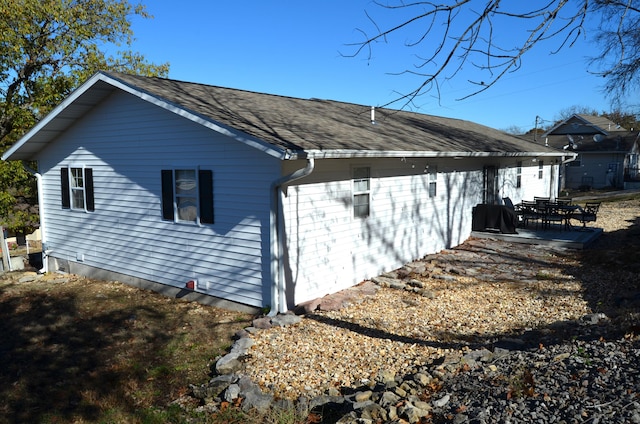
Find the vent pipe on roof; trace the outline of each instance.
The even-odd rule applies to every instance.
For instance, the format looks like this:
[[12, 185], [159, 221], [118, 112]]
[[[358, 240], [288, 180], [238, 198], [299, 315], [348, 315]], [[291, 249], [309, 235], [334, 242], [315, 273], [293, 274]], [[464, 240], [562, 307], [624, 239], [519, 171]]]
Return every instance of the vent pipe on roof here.
[[370, 120], [371, 118], [371, 124], [376, 124], [375, 117], [375, 107], [373, 106], [371, 106], [371, 115]]

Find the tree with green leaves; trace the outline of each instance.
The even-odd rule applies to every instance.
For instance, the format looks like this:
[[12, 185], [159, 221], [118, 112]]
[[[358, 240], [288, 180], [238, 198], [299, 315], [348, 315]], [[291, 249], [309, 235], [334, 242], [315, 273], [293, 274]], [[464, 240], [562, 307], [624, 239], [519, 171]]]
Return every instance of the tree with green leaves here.
[[[164, 76], [168, 74], [169, 65], [148, 63], [142, 54], [130, 50], [133, 41], [132, 18], [136, 16], [144, 18], [151, 18], [142, 4], [130, 4], [127, 0], [3, 0], [0, 4], [0, 148], [3, 152], [90, 76], [99, 70], [109, 70], [147, 75]], [[28, 174], [20, 163], [0, 163], [0, 220], [5, 227], [14, 230], [33, 228], [37, 224], [36, 192], [34, 179]]]

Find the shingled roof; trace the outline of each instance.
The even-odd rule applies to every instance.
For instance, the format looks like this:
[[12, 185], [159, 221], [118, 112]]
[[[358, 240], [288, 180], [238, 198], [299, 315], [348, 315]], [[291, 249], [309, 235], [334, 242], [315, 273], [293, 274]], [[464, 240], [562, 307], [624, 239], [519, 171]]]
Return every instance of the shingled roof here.
[[7, 152], [2, 159], [28, 159], [84, 113], [115, 89], [122, 89], [150, 101], [160, 101], [167, 109], [197, 117], [204, 122], [214, 123], [236, 134], [240, 132], [270, 145], [283, 153], [283, 157], [295, 157], [312, 155], [318, 157], [359, 156], [379, 156], [408, 153], [439, 156], [522, 156], [526, 155], [547, 156], [559, 156], [564, 153], [482, 125], [462, 120], [382, 108], [375, 108], [375, 124], [371, 120], [371, 107], [329, 100], [303, 99], [220, 87], [153, 77], [136, 76], [120, 73], [100, 72], [82, 86]]
[[603, 116], [580, 114], [573, 114], [568, 118], [558, 123], [543, 134], [546, 135], [574, 134], [578, 133], [587, 134], [597, 134], [608, 135], [613, 132], [628, 131], [609, 119]]
[[550, 146], [559, 149], [564, 149], [569, 151], [578, 153], [587, 152], [620, 152], [629, 153], [640, 138], [640, 133], [637, 131], [619, 131], [604, 135], [599, 134], [592, 136], [572, 136], [570, 140], [566, 135], [552, 135], [547, 137], [547, 141]]

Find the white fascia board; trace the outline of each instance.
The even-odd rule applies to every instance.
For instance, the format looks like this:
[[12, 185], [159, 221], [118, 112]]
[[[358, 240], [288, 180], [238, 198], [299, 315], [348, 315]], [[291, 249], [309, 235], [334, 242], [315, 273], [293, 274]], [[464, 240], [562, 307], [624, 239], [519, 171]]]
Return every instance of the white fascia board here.
[[468, 158], [501, 157], [562, 157], [569, 156], [564, 152], [445, 152], [423, 151], [392, 151], [370, 150], [329, 150], [325, 151], [319, 150], [309, 150], [304, 152], [292, 152], [288, 159], [299, 159], [312, 157], [316, 159], [333, 159], [356, 158], [367, 158], [422, 157], [445, 158]]
[[70, 105], [75, 101], [98, 81], [101, 79], [101, 74], [94, 74], [92, 77], [75, 90], [41, 120], [16, 143], [2, 155], [1, 160], [7, 160], [36, 134], [49, 124], [52, 121]]
[[2, 155], [1, 160], [7, 160], [24, 145], [36, 134], [44, 128], [99, 81], [106, 82], [112, 86], [148, 102], [222, 134], [228, 136], [277, 158], [281, 159], [285, 158], [285, 151], [263, 141], [221, 125], [169, 102], [158, 98], [150, 94], [100, 72], [98, 72], [75, 90], [29, 131], [16, 143]]

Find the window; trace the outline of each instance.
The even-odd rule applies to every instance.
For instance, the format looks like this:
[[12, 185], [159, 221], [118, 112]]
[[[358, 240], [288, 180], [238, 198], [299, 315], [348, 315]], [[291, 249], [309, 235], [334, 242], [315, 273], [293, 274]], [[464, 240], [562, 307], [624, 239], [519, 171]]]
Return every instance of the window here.
[[543, 171], [544, 163], [541, 159], [538, 163], [538, 177], [539, 179], [543, 179]]
[[369, 216], [370, 210], [370, 167], [359, 167], [353, 169], [353, 195], [354, 217], [359, 218], [365, 218]]
[[191, 222], [201, 224], [214, 224], [213, 203], [213, 179], [211, 170], [181, 169], [161, 170], [162, 190], [162, 213], [163, 219], [178, 222]]
[[581, 165], [581, 155], [577, 155], [576, 159], [568, 163], [570, 167], [580, 167]]
[[428, 188], [429, 194], [429, 198], [435, 198], [437, 194], [437, 168], [436, 168], [429, 170], [429, 184]]
[[63, 167], [61, 170], [61, 192], [62, 208], [66, 209], [86, 211], [90, 212], [94, 210], [94, 193], [92, 168], [78, 167]]
[[521, 188], [522, 184], [522, 161], [517, 161], [516, 168], [516, 188]]

